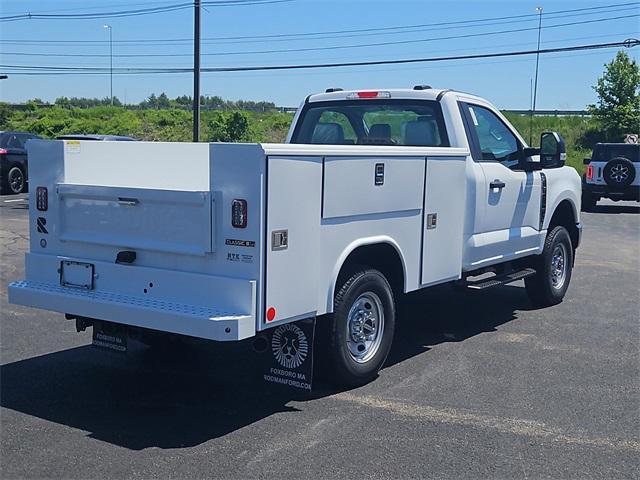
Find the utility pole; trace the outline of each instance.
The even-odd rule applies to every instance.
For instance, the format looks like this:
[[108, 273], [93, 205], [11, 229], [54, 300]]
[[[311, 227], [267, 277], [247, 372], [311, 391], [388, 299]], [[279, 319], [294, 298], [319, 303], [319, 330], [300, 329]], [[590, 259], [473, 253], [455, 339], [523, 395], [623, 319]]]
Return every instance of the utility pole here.
[[533, 119], [536, 107], [537, 91], [538, 80], [539, 58], [540, 54], [541, 32], [541, 27], [543, 8], [541, 7], [536, 7], [536, 11], [539, 15], [538, 35], [537, 44], [536, 60], [535, 77], [534, 85], [533, 102], [530, 121], [530, 145], [532, 141]]
[[194, 71], [193, 106], [193, 142], [199, 142], [200, 122], [200, 26], [201, 0], [194, 0]]
[[114, 98], [113, 95], [113, 56], [112, 29], [112, 25], [106, 24], [102, 27], [109, 30], [109, 34], [110, 56], [110, 101], [112, 107], [113, 105]]

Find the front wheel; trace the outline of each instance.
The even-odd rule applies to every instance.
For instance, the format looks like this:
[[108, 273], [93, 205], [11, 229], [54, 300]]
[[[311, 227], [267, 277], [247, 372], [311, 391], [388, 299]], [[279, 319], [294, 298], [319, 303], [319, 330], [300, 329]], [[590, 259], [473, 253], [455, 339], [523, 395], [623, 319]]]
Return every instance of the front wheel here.
[[548, 233], [542, 253], [534, 260], [535, 275], [525, 278], [525, 285], [527, 293], [533, 305], [537, 307], [544, 307], [558, 304], [563, 300], [570, 282], [573, 264], [573, 248], [570, 236], [566, 228], [562, 226], [556, 226]]
[[386, 278], [380, 271], [363, 267], [352, 270], [337, 287], [337, 292], [334, 298], [334, 313], [323, 321], [328, 322], [322, 326], [325, 331], [324, 340], [324, 363], [327, 369], [325, 376], [334, 383], [349, 387], [361, 385], [374, 379], [388, 356], [392, 343], [395, 325], [395, 308], [393, 292]]

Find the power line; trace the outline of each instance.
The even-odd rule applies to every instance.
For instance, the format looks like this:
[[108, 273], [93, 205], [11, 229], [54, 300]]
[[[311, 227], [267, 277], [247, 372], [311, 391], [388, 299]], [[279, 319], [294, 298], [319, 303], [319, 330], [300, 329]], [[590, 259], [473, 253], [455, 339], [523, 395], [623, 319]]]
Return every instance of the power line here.
[[[34, 57], [49, 57], [92, 58], [107, 58], [111, 55], [107, 53], [101, 54], [92, 54], [70, 53], [66, 54], [48, 53], [18, 52], [0, 52], [0, 55]], [[604, 34], [565, 38], [545, 41], [545, 44], [550, 44], [578, 40], [586, 40], [606, 37], [611, 38], [616, 35], [623, 36], [638, 35], [640, 32], [636, 31], [629, 31], [625, 32], [611, 32]], [[114, 57], [123, 58], [130, 58], [149, 57], [154, 58], [161, 57], [190, 57], [193, 55], [184, 53], [186, 54], [127, 54], [113, 55]], [[530, 44], [530, 42], [524, 42], [514, 43], [506, 43], [493, 45], [493, 47], [504, 47], [525, 46]], [[456, 51], [463, 51], [468, 49], [466, 48], [449, 49], [444, 50], [449, 52]], [[477, 47], [473, 50], [484, 49], [485, 47]], [[442, 49], [437, 51], [442, 53]], [[350, 58], [348, 57], [342, 56], [342, 58]], [[205, 53], [200, 55], [209, 55]], [[152, 63], [147, 65], [156, 65]]]
[[[410, 29], [430, 27], [447, 28], [457, 25], [467, 25], [475, 23], [519, 19], [535, 20], [538, 14], [521, 14], [519, 15], [471, 19], [449, 22], [442, 22], [360, 29], [340, 30], [313, 32], [281, 33], [276, 34], [245, 36], [205, 37], [202, 41], [211, 42], [233, 40], [244, 40], [251, 39], [257, 41], [262, 41], [270, 39], [285, 39], [281, 41], [288, 41], [296, 39], [291, 37], [309, 37], [321, 35], [332, 35], [332, 38], [339, 38], [335, 35], [355, 33], [382, 34], [389, 31], [394, 34], [407, 33], [413, 32], [395, 32], [394, 30]], [[545, 14], [546, 18], [557, 16], [567, 13], [583, 12], [606, 13], [609, 9], [621, 7], [638, 6], [640, 2], [634, 2], [622, 3], [575, 9], [562, 10]], [[4, 39], [3, 44], [50, 44], [54, 43], [71, 44], [75, 43], [86, 44], [105, 44], [104, 40], [44, 40], [22, 39]], [[172, 43], [193, 42], [193, 38], [178, 38], [174, 39], [152, 39], [120, 40], [113, 42], [122, 45], [129, 44], [156, 43], [160, 45], [168, 45]], [[590, 13], [584, 13], [581, 15], [587, 15]], [[486, 24], [476, 26], [487, 26]], [[574, 15], [566, 15], [569, 17]]]
[[[356, 48], [362, 48], [397, 45], [402, 45], [432, 42], [446, 40], [481, 37], [538, 30], [538, 26], [525, 28], [494, 31], [420, 39], [404, 40], [358, 44], [325, 46], [321, 47], [308, 47], [288, 49], [278, 49], [228, 52], [203, 53], [202, 56], [211, 56], [215, 57], [222, 56], [247, 55], [282, 53], [304, 52], [334, 50], [342, 50]], [[640, 17], [640, 13], [633, 15], [629, 15], [571, 22], [544, 26], [543, 30], [562, 27], [597, 23], [618, 20], [622, 18], [627, 18]], [[148, 57], [183, 57], [192, 55], [179, 53], [171, 54], [158, 54], [150, 53], [148, 54], [124, 54], [114, 55], [114, 57], [125, 58]], [[67, 57], [101, 57], [105, 54], [39, 54], [54, 57], [60, 56]]]
[[[631, 31], [621, 32], [617, 31], [605, 34], [569, 37], [547, 41], [543, 43], [548, 46], [580, 41], [602, 39], [607, 39], [602, 41], [612, 42], [638, 36], [640, 32], [636, 31]], [[421, 55], [429, 55], [433, 54], [446, 55], [462, 52], [470, 53], [473, 52], [486, 52], [488, 47], [484, 46], [477, 46], [479, 47], [435, 48], [421, 51]], [[131, 63], [123, 63], [126, 59], [120, 62], [119, 67], [150, 67], [161, 68], [166, 66], [161, 59], [156, 59], [156, 62], [140, 62], [136, 59]], [[495, 50], [505, 48], [515, 49], [518, 48], [525, 48], [531, 46], [531, 42], [510, 42], [506, 43], [498, 43], [490, 46]], [[340, 55], [332, 55], [328, 57], [323, 57], [323, 61], [344, 61], [353, 59], [353, 55], [344, 54]], [[172, 62], [171, 66], [178, 68], [190, 66], [193, 63], [186, 57]], [[105, 54], [94, 62], [89, 63], [85, 62], [76, 66], [101, 67], [105, 65], [100, 59], [107, 58], [109, 54]], [[287, 57], [288, 61], [297, 63], [309, 60], [303, 55], [295, 55], [297, 56]], [[246, 63], [239, 59], [229, 62], [230, 64], [245, 65]], [[46, 54], [33, 54], [36, 55], [48, 55]]]
[[[543, 54], [625, 47], [629, 48], [640, 45], [640, 39], [629, 39], [624, 41], [542, 49], [465, 55], [389, 60], [382, 60], [351, 62], [304, 64], [292, 65], [245, 66], [233, 67], [216, 67], [202, 68], [201, 71], [211, 73], [251, 71], [266, 71], [312, 69], [362, 66], [393, 65], [419, 63], [425, 63], [460, 60], [469, 60], [502, 57], [512, 57], [537, 54]], [[20, 70], [7, 72], [13, 75], [72, 74], [104, 74], [109, 70], [104, 68], [90, 67], [27, 66], [19, 65], [0, 65], [0, 68], [11, 68]], [[120, 68], [114, 70], [114, 74], [184, 73], [192, 72], [191, 68]]]
[[[74, 12], [86, 10], [98, 10], [104, 8], [104, 6], [85, 6], [83, 7], [79, 7], [60, 9], [39, 10], [35, 12], [29, 12], [32, 13], [48, 13], [57, 12], [74, 11]], [[126, 7], [145, 5], [143, 6], [158, 5], [164, 5], [174, 3], [171, 1], [163, 1], [161, 2], [124, 3], [114, 4], [110, 2], [110, 6], [115, 7], [127, 6]], [[6, 15], [18, 15], [26, 13], [23, 9], [22, 11], [2, 12]]]
[[[172, 12], [182, 10], [189, 9], [194, 5], [191, 3], [183, 3], [164, 6], [138, 9], [106, 12], [63, 14], [25, 13], [23, 14], [0, 17], [0, 22], [7, 22], [42, 19], [47, 20], [96, 19], [131, 17]], [[256, 5], [292, 2], [296, 0], [218, 0], [216, 1], [205, 1], [201, 3], [204, 6], [217, 7]]]

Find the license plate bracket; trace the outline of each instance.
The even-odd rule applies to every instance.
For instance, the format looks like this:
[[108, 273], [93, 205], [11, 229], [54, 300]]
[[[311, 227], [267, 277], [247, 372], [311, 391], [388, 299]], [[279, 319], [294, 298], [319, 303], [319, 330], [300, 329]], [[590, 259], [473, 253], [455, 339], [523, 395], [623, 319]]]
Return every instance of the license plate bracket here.
[[88, 290], [94, 290], [94, 278], [95, 268], [94, 264], [74, 261], [62, 260], [60, 266], [60, 286]]

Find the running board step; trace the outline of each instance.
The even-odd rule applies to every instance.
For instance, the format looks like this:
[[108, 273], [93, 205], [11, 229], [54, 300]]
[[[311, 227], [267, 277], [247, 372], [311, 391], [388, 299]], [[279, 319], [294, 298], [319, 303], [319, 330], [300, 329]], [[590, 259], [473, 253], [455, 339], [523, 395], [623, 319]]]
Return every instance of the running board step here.
[[525, 269], [518, 271], [496, 276], [486, 279], [473, 282], [466, 281], [462, 284], [470, 289], [477, 290], [483, 290], [489, 288], [507, 284], [529, 277], [536, 274], [536, 270], [532, 268], [525, 268]]

